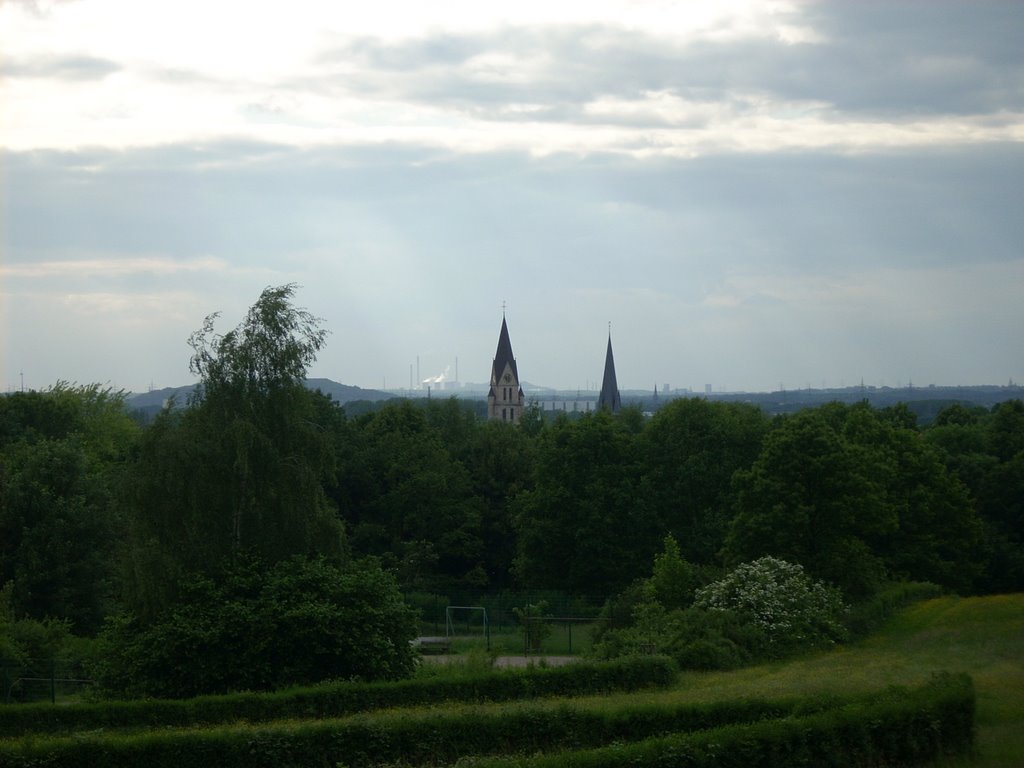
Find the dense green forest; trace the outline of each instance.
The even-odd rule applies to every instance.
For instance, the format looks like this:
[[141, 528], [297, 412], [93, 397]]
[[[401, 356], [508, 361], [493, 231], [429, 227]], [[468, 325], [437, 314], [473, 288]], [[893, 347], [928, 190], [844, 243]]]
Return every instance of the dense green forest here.
[[[670, 401], [648, 418], [636, 409], [548, 419], [534, 406], [517, 426], [480, 420], [475, 404], [456, 400], [392, 401], [354, 416], [328, 398], [303, 386], [306, 371], [327, 339], [318, 320], [292, 304], [294, 286], [267, 289], [237, 328], [219, 335], [212, 315], [191, 338], [191, 369], [202, 381], [196, 395], [144, 424], [132, 416], [121, 393], [97, 386], [66, 385], [0, 397], [0, 664], [64, 653], [88, 657], [93, 673], [120, 694], [185, 695], [208, 690], [265, 689], [326, 677], [401, 678], [414, 664], [405, 638], [415, 632], [416, 617], [401, 595], [547, 590], [608, 600], [607, 614], [648, 603], [669, 611], [716, 599], [709, 588], [745, 563], [792, 564], [844, 605], [867, 601], [896, 581], [928, 582], [963, 595], [1024, 590], [1024, 402], [1011, 400], [989, 409], [950, 405], [925, 429], [905, 407], [831, 404], [771, 419], [754, 406], [693, 398]], [[176, 671], [159, 684], [133, 688], [161, 669]]]

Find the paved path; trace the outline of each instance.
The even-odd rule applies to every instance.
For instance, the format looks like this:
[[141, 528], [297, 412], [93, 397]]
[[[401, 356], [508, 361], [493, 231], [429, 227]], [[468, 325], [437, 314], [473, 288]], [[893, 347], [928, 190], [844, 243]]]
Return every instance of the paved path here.
[[[497, 656], [493, 665], [497, 668], [523, 668], [531, 664], [536, 665], [543, 663], [552, 667], [566, 665], [580, 660], [579, 656], [574, 656], [532, 655], [528, 656], [520, 655], [516, 656]], [[467, 657], [458, 655], [442, 654], [436, 655], [425, 655], [421, 657], [424, 663], [435, 663], [439, 664], [456, 663]]]

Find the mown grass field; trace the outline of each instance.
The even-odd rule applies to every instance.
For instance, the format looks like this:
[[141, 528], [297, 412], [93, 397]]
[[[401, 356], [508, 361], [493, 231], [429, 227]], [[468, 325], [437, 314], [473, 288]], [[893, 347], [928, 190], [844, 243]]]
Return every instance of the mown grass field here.
[[[944, 597], [922, 602], [902, 610], [879, 631], [864, 641], [800, 659], [721, 673], [683, 673], [675, 690], [647, 695], [651, 702], [704, 701], [879, 690], [889, 685], [917, 685], [938, 671], [965, 672], [974, 678], [978, 699], [978, 756], [948, 765], [1000, 768], [1024, 765], [1024, 594], [970, 598]], [[513, 652], [522, 636], [492, 636], [492, 650]], [[452, 647], [462, 652], [481, 646], [481, 640], [462, 640]], [[607, 699], [587, 704], [596, 707], [609, 705]], [[576, 638], [585, 633], [577, 631], [573, 646], [587, 647]], [[556, 640], [559, 653], [568, 649]]]
[[917, 685], [939, 671], [966, 672], [974, 678], [978, 700], [978, 756], [957, 761], [947, 765], [1004, 768], [1024, 765], [1024, 594], [971, 598], [943, 597], [915, 604], [898, 612], [882, 629], [864, 641], [787, 662], [762, 665], [724, 673], [683, 673], [675, 690], [648, 695], [651, 701], [713, 701], [759, 697], [771, 698], [810, 694], [866, 692], [892, 685]]
[[987, 768], [1007, 768], [1024, 765], [1024, 594], [972, 598], [947, 597], [929, 600], [903, 609], [877, 633], [863, 642], [786, 663], [759, 666], [726, 673], [704, 674], [687, 673], [682, 676], [677, 695], [707, 701], [744, 697], [830, 692], [868, 691], [892, 684], [915, 684], [925, 681], [936, 671], [966, 672], [974, 678], [978, 703], [978, 757], [949, 763], [958, 766], [983, 766]]

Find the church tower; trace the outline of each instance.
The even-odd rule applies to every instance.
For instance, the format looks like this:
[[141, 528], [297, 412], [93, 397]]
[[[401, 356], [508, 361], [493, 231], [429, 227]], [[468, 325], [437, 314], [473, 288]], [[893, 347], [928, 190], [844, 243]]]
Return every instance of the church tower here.
[[524, 393], [521, 387], [516, 362], [513, 353], [504, 313], [495, 357], [493, 362], [488, 397], [488, 419], [517, 423], [521, 420], [524, 404]]
[[609, 325], [609, 333], [602, 386], [597, 404], [598, 410], [605, 409], [610, 410], [613, 414], [618, 412], [621, 407], [620, 395], [617, 384]]

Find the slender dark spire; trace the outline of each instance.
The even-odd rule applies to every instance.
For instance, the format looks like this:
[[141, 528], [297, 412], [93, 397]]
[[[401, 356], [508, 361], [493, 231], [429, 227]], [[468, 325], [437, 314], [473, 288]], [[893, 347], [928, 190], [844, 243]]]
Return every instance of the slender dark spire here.
[[513, 352], [505, 317], [503, 312], [502, 323], [492, 368], [490, 386], [488, 394], [488, 418], [493, 420], [500, 419], [507, 422], [518, 423], [521, 417], [524, 404], [524, 394], [519, 377], [517, 365]]
[[516, 362], [513, 352], [504, 313], [497, 347], [492, 367], [491, 386], [497, 385], [499, 378], [507, 365], [511, 366], [511, 371], [516, 382], [519, 380]]
[[598, 402], [598, 409], [607, 409], [616, 414], [621, 407], [621, 399], [617, 384], [611, 340], [609, 322], [609, 332], [603, 380]]

